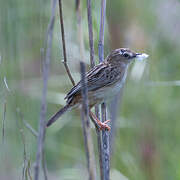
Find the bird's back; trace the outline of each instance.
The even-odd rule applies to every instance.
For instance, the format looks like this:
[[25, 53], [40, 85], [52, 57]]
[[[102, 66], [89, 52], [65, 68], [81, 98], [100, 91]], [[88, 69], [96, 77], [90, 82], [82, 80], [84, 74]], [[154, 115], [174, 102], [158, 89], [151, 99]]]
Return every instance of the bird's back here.
[[[113, 96], [118, 93], [123, 84], [125, 80], [127, 68], [124, 68], [124, 64], [120, 65], [114, 65], [108, 64], [105, 62], [99, 64], [86, 73], [89, 101], [93, 101], [93, 102], [89, 104], [96, 104], [95, 101], [102, 101], [107, 98]], [[79, 81], [69, 92], [65, 98], [66, 99], [68, 104], [72, 103], [72, 101], [74, 105], [78, 100], [78, 98], [80, 103], [81, 99], [81, 81]]]

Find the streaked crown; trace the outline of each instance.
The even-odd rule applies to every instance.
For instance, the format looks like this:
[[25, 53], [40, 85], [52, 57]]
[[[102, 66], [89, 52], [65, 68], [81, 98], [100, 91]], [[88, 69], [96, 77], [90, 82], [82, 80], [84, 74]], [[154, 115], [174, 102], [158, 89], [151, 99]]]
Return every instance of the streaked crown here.
[[136, 53], [127, 48], [121, 48], [113, 50], [107, 57], [106, 60], [107, 61], [110, 63], [118, 63], [123, 62], [127, 64], [131, 62], [132, 60], [136, 58], [141, 59], [139, 58], [143, 59], [148, 57], [148, 55], [146, 54]]

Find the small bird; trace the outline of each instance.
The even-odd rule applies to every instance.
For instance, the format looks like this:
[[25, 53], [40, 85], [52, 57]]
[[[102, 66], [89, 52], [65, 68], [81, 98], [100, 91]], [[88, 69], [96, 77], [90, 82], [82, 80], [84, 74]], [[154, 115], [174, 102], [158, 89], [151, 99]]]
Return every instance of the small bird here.
[[[148, 55], [144, 53], [136, 53], [127, 48], [120, 48], [112, 51], [107, 57], [104, 61], [95, 66], [86, 73], [87, 84], [88, 94], [89, 109], [90, 109], [94, 106], [107, 101], [116, 95], [121, 89], [126, 79], [128, 67], [131, 62], [135, 59], [142, 60], [148, 57]], [[65, 97], [66, 101], [66, 105], [61, 109], [54, 115], [53, 115], [47, 123], [47, 127], [51, 125], [53, 123], [61, 116], [67, 111], [73, 109], [71, 108], [77, 107], [82, 104], [81, 85], [81, 81], [79, 81], [69, 92]], [[90, 114], [92, 118], [93, 118], [100, 128], [102, 131], [102, 129], [106, 130], [110, 130], [110, 127], [106, 124], [110, 121], [109, 120], [102, 122], [93, 114], [91, 110], [90, 110]]]

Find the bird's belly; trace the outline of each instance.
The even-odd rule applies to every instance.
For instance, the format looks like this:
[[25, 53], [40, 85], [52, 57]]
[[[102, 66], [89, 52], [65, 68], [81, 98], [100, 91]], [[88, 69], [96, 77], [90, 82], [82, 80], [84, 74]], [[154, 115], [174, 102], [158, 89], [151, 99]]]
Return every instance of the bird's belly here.
[[98, 90], [96, 94], [97, 98], [102, 99], [106, 101], [106, 100], [110, 99], [120, 92], [121, 89], [124, 83], [125, 82], [118, 82], [112, 86], [104, 87]]
[[104, 101], [108, 101], [112, 99], [113, 97], [119, 93], [124, 84], [126, 79], [127, 73], [125, 73], [122, 79], [121, 79], [112, 85], [103, 87], [95, 91], [93, 92], [95, 93], [89, 93], [89, 100], [90, 104], [93, 104], [93, 102], [96, 102], [96, 104], [101, 103]]

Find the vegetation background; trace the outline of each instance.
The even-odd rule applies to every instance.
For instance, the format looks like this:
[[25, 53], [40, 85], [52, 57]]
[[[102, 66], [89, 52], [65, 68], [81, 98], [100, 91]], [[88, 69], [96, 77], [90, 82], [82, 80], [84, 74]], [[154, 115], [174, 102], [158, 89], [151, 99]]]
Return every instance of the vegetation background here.
[[[128, 47], [138, 52], [145, 52], [151, 56], [146, 62], [136, 62], [131, 66], [123, 94], [121, 105], [118, 109], [115, 138], [111, 163], [111, 180], [151, 180], [155, 179], [180, 180], [180, 105], [180, 40], [179, 36], [180, 26], [180, 1], [174, 0], [134, 0], [107, 0], [107, 12], [105, 34], [105, 56], [113, 49], [121, 47]], [[34, 1], [10, 0], [0, 2], [0, 118], [1, 136], [0, 155], [0, 179], [6, 180], [21, 179], [24, 159], [28, 162], [27, 169], [33, 177], [33, 165], [36, 153], [36, 139], [23, 123], [23, 119], [37, 131], [39, 119], [42, 87], [42, 54], [47, 27], [50, 19], [51, 9], [51, 1], [45, 0]], [[86, 163], [79, 109], [67, 113], [51, 127], [47, 130], [45, 146], [49, 179], [79, 180], [86, 179]], [[47, 119], [61, 107], [65, 104], [64, 96], [71, 87], [71, 83], [61, 62], [63, 58], [58, 13], [56, 8], [56, 17], [53, 38], [52, 58], [48, 86], [48, 106]], [[80, 55], [79, 50], [79, 28], [75, 6], [75, 1], [64, 1], [63, 6], [68, 62], [76, 82], [80, 79], [79, 68]], [[86, 1], [82, 1], [82, 35], [84, 44], [83, 61], [89, 64], [89, 50], [87, 16]], [[97, 56], [100, 16], [100, 1], [93, 1], [92, 8], [95, 51]], [[95, 145], [96, 143], [96, 135], [92, 129]]]

